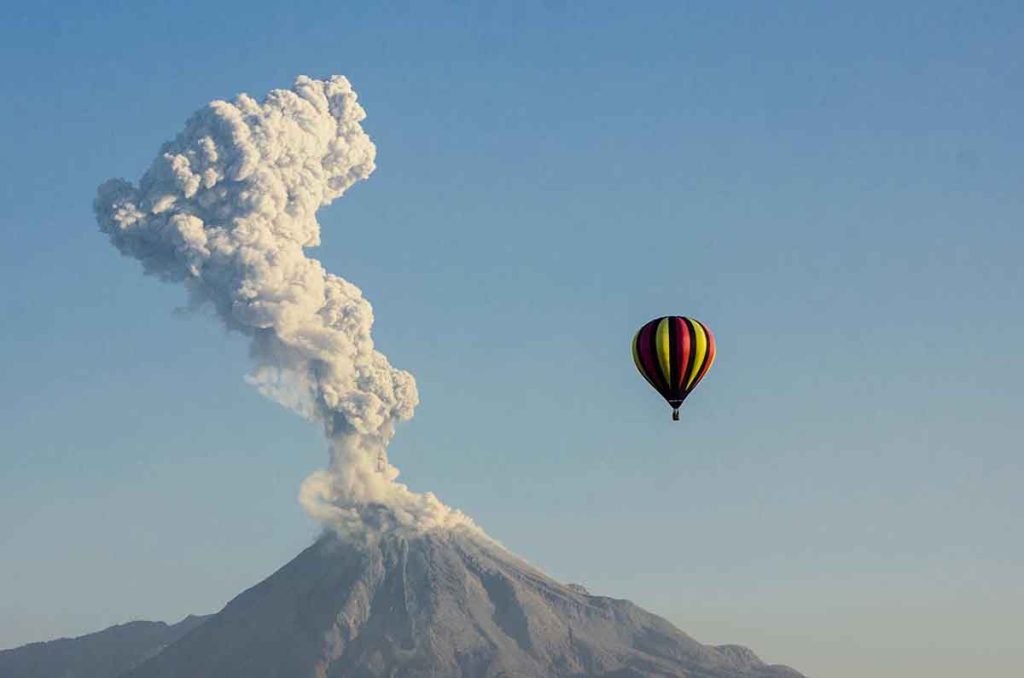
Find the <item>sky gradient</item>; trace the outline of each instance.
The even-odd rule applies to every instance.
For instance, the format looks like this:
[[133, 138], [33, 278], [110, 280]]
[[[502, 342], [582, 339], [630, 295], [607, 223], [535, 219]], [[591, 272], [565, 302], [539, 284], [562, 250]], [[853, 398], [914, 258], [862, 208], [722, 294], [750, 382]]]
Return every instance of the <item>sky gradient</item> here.
[[[134, 618], [175, 620], [191, 612], [210, 612], [293, 557], [318, 531], [295, 500], [300, 481], [328, 459], [320, 431], [247, 387], [245, 343], [205, 313], [181, 312], [183, 290], [145, 277], [99, 234], [91, 208], [97, 184], [114, 175], [135, 180], [192, 111], [213, 99], [289, 86], [296, 75], [347, 75], [369, 114], [364, 126], [378, 146], [378, 171], [320, 214], [324, 244], [311, 254], [363, 289], [376, 310], [375, 338], [392, 363], [415, 374], [423, 400], [412, 422], [401, 426], [390, 453], [407, 483], [467, 512], [502, 543], [557, 578], [648, 607], [703, 642], [736, 642], [814, 677], [1011, 675], [1022, 670], [1023, 547], [1017, 517], [1024, 512], [1020, 412], [1024, 361], [1024, 164], [1024, 12], [1018, 3], [863, 3], [841, 9], [800, 3], [507, 3], [394, 3], [371, 7], [299, 2], [287, 10], [257, 3], [38, 4], [13, 9], [0, 28], [0, 59], [6, 104], [0, 108], [0, 233], [0, 647], [92, 631]], [[634, 330], [652, 317], [673, 313], [696, 316], [716, 332], [717, 361], [674, 425], [668, 409], [635, 372], [628, 348]]]

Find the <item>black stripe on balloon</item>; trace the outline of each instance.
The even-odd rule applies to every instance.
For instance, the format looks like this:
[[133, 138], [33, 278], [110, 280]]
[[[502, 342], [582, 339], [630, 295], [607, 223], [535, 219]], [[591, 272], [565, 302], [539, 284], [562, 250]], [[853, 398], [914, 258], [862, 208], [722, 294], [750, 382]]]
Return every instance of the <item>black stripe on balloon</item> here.
[[648, 346], [648, 354], [651, 359], [651, 369], [654, 377], [658, 385], [658, 390], [664, 398], [670, 398], [670, 388], [662, 372], [657, 347], [657, 333], [658, 327], [663, 318], [658, 318], [650, 322], [646, 327], [648, 331], [648, 335], [646, 339]]

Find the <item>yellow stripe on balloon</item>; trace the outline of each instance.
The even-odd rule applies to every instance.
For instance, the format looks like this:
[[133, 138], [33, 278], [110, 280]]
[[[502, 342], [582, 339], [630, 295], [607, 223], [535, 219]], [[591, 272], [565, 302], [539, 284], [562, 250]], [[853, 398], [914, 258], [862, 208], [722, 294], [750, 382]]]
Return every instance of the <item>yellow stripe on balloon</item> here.
[[659, 365], [666, 384], [672, 384], [671, 371], [671, 357], [670, 334], [669, 328], [670, 322], [670, 318], [664, 318], [659, 322], [656, 332], [656, 345]]
[[695, 341], [692, 349], [694, 353], [694, 357], [691, 370], [687, 381], [686, 388], [689, 389], [700, 372], [707, 350], [707, 337], [702, 325], [698, 322], [692, 320], [690, 323], [694, 330], [694, 335]]

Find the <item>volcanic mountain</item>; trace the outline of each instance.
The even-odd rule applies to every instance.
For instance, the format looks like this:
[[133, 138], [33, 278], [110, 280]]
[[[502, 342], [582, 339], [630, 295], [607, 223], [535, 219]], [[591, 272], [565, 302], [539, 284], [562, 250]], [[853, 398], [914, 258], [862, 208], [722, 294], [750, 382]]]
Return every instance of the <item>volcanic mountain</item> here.
[[263, 582], [237, 596], [224, 609], [157, 654], [122, 675], [126, 678], [319, 678], [398, 676], [614, 677], [683, 676], [697, 678], [800, 678], [800, 674], [788, 667], [764, 664], [746, 647], [701, 645], [663, 619], [623, 600], [590, 595], [580, 587], [561, 585], [470, 528], [405, 535], [386, 533], [367, 542], [354, 542], [327, 534]]
[[376, 146], [360, 125], [366, 114], [348, 80], [341, 75], [319, 80], [300, 75], [289, 90], [273, 90], [261, 101], [247, 95], [212, 102], [189, 118], [182, 132], [164, 145], [138, 183], [113, 178], [100, 186], [94, 205], [98, 225], [120, 252], [139, 261], [146, 273], [187, 287], [191, 304], [208, 306], [228, 329], [249, 338], [253, 368], [248, 378], [261, 392], [320, 424], [330, 439], [330, 465], [308, 476], [298, 494], [305, 509], [332, 530], [288, 564], [161, 651], [122, 674], [127, 678], [326, 678], [386, 676], [699, 676], [703, 678], [797, 676], [790, 668], [767, 666], [744, 648], [703, 646], [657, 617], [623, 601], [600, 597], [557, 583], [502, 549], [431, 494], [417, 494], [394, 480], [399, 472], [386, 461], [386, 449], [398, 423], [411, 418], [419, 399], [413, 375], [392, 365], [372, 339], [373, 310], [360, 289], [306, 254], [322, 240], [315, 214], [375, 171]]

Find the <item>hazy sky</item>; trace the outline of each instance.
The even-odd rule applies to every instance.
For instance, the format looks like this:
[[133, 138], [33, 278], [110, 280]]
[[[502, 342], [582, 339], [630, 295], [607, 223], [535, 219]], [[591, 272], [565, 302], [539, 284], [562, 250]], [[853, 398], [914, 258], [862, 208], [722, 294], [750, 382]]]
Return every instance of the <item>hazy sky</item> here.
[[[145, 278], [98, 233], [91, 207], [97, 184], [113, 175], [136, 179], [191, 112], [211, 99], [289, 86], [295, 75], [346, 74], [359, 92], [378, 151], [378, 172], [322, 213], [324, 265], [361, 286], [376, 308], [378, 343], [394, 364], [416, 374], [422, 399], [414, 421], [401, 427], [390, 454], [408, 483], [466, 511], [504, 544], [561, 580], [581, 582], [596, 593], [633, 599], [704, 642], [748, 644], [766, 659], [830, 678], [1010, 675], [1024, 667], [1021, 408], [1024, 377], [1024, 132], [1024, 10], [1019, 3], [754, 3], [397, 3], [371, 8], [338, 2], [218, 4], [33, 2], [7, 10], [0, 26], [0, 155], [0, 647], [90, 631], [135, 618], [175, 620], [191, 612], [210, 612], [290, 559], [318, 533], [295, 499], [301, 479], [328, 460], [321, 432], [245, 385], [246, 344], [207, 315], [181, 312], [183, 290]], [[628, 343], [639, 324], [666, 313], [694, 315], [716, 331], [718, 360], [677, 423], [633, 368]]]

